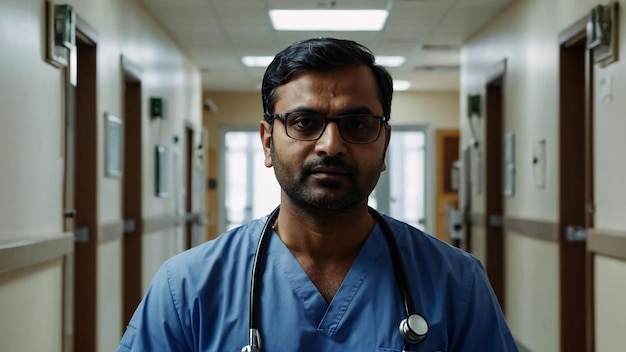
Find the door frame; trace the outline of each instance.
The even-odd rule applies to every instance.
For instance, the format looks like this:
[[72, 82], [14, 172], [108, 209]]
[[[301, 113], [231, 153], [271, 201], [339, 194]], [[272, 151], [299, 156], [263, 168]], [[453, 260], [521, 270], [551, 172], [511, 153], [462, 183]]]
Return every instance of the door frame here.
[[124, 233], [122, 255], [123, 268], [122, 273], [122, 330], [127, 325], [143, 295], [142, 283], [143, 253], [142, 247], [143, 227], [143, 169], [142, 134], [142, 70], [125, 56], [121, 56], [121, 67], [123, 79], [123, 94], [122, 99], [124, 107], [124, 113], [122, 117], [124, 121], [124, 160], [122, 186], [122, 214], [124, 221]]
[[[75, 224], [75, 246], [73, 268], [72, 331], [68, 335], [64, 350], [87, 351], [96, 349], [97, 309], [97, 257], [98, 235], [98, 161], [97, 80], [97, 32], [77, 14], [76, 29], [76, 61], [70, 59], [69, 65], [75, 65], [77, 72], [77, 85], [74, 94], [69, 97], [68, 106], [75, 108], [72, 118], [75, 124], [75, 133], [74, 198], [76, 211]], [[71, 66], [67, 70], [73, 70]]]
[[[75, 183], [76, 161], [76, 132], [75, 89], [70, 77], [72, 68], [68, 65], [76, 65], [74, 61], [70, 61], [65, 69], [64, 86], [64, 141], [64, 168], [63, 191], [63, 231], [74, 235], [77, 211], [75, 199], [76, 187]], [[63, 308], [62, 325], [63, 323], [62, 350], [65, 352], [73, 351], [74, 337], [74, 295], [75, 277], [74, 273], [75, 263], [75, 253], [73, 251], [65, 256], [63, 266]], [[51, 8], [47, 11], [53, 11], [53, 4], [48, 3]]]
[[[586, 240], [573, 241], [567, 237], [567, 227], [578, 226], [586, 229], [593, 227], [593, 74], [591, 51], [586, 48], [586, 32], [587, 16], [586, 15], [559, 33], [559, 218], [559, 267], [560, 289], [560, 341], [561, 351], [579, 351], [582, 345], [587, 351], [594, 351], [593, 290], [593, 281], [591, 264], [586, 249]], [[580, 177], [571, 177], [571, 175], [580, 175]], [[580, 280], [583, 275], [587, 280]]]
[[504, 101], [505, 97], [504, 88], [507, 65], [507, 60], [505, 59], [491, 68], [486, 77], [485, 94], [485, 162], [484, 168], [485, 172], [485, 255], [486, 259], [485, 268], [492, 287], [503, 311], [505, 311], [506, 294], [505, 289], [505, 232], [503, 226], [503, 217], [505, 212], [504, 195], [504, 168], [503, 149], [505, 125], [504, 108]]
[[[188, 249], [194, 246], [194, 232], [196, 225], [194, 213], [193, 198], [194, 154], [194, 141], [195, 129], [193, 124], [186, 122], [184, 128], [185, 137], [184, 154], [184, 187], [185, 191], [184, 206], [184, 233], [183, 248]], [[179, 187], [181, 185], [175, 185], [175, 187]]]
[[453, 239], [450, 230], [450, 221], [447, 209], [451, 206], [457, 209], [459, 208], [459, 191], [454, 189], [452, 177], [453, 163], [460, 159], [460, 133], [459, 129], [437, 129], [435, 132], [435, 181], [436, 185], [435, 190], [435, 205], [436, 215], [434, 221], [433, 234], [437, 237], [448, 243], [453, 244], [460, 247], [460, 242]]

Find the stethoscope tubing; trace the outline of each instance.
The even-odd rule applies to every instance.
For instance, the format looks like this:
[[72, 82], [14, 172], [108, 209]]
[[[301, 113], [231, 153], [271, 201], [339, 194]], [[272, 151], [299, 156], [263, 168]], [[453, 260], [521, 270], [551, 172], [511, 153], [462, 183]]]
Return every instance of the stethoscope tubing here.
[[407, 281], [407, 275], [401, 253], [400, 254], [399, 246], [388, 223], [380, 213], [371, 207], [368, 207], [370, 214], [374, 217], [381, 227], [384, 235], [387, 241], [390, 252], [397, 284], [400, 292], [402, 301], [405, 302], [405, 311], [407, 316], [416, 313], [412, 293]]
[[[277, 206], [269, 215], [264, 225], [257, 246], [253, 263], [250, 292], [249, 323], [249, 336], [250, 344], [242, 349], [242, 351], [253, 352], [261, 351], [261, 342], [259, 320], [258, 315], [260, 303], [260, 294], [256, 291], [260, 291], [262, 275], [266, 259], [267, 244], [269, 240], [273, 225], [277, 218], [281, 206]], [[403, 320], [401, 325], [406, 322], [409, 317], [413, 316], [417, 316], [424, 321], [427, 327], [427, 322], [420, 315], [415, 312], [415, 306], [412, 293], [408, 283], [406, 270], [398, 244], [392, 231], [388, 223], [380, 213], [371, 207], [367, 207], [369, 212], [381, 227], [389, 248], [397, 284], [404, 306], [407, 319]], [[410, 343], [416, 343], [425, 337], [425, 333], [420, 339]], [[403, 338], [407, 339], [403, 332]]]
[[277, 218], [281, 206], [278, 206], [270, 213], [261, 233], [261, 236], [258, 242], [254, 258], [250, 292], [250, 306], [249, 319], [250, 329], [259, 330], [257, 313], [258, 311], [257, 306], [259, 306], [260, 294], [257, 294], [257, 287], [260, 288], [261, 284], [261, 274], [265, 263], [267, 247], [267, 243], [269, 239], [268, 233], [272, 230], [272, 225]]

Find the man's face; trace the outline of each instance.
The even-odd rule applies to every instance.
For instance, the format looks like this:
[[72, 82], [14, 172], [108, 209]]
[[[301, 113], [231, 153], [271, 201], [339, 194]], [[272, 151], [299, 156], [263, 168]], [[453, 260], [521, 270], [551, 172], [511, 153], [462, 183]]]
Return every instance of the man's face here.
[[[355, 144], [346, 142], [341, 136], [336, 122], [329, 122], [320, 139], [313, 141], [301, 141], [292, 139], [286, 134], [284, 120], [276, 118], [272, 134], [268, 122], [261, 122], [261, 134], [265, 155], [265, 166], [274, 168], [276, 176], [285, 196], [291, 201], [301, 205], [324, 209], [338, 210], [349, 209], [357, 205], [367, 203], [367, 198], [375, 186], [382, 171], [386, 168], [384, 158], [389, 139], [390, 128], [383, 128], [377, 141], [366, 144]], [[382, 109], [378, 96], [378, 88], [372, 72], [367, 66], [355, 66], [337, 69], [329, 72], [308, 72], [296, 76], [289, 82], [279, 87], [274, 112], [278, 114], [296, 111], [305, 111], [318, 113], [331, 117], [341, 116], [353, 113], [367, 113], [375, 115], [382, 115]]]

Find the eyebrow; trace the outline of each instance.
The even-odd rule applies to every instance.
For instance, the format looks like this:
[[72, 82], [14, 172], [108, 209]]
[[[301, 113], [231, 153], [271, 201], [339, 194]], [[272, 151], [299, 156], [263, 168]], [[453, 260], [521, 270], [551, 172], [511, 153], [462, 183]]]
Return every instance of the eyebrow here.
[[[375, 115], [370, 109], [364, 106], [360, 106], [362, 107], [357, 107], [348, 109], [342, 111], [335, 116], [341, 116], [357, 114], [370, 114]], [[288, 111], [289, 112], [303, 112], [316, 114], [325, 115], [326, 114], [322, 112], [313, 108], [305, 107], [298, 107]]]

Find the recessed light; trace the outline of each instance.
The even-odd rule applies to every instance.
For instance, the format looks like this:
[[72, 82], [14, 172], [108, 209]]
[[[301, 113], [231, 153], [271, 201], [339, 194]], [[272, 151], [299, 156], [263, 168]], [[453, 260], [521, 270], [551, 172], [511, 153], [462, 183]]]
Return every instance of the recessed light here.
[[412, 84], [408, 81], [404, 80], [393, 80], [393, 87], [395, 91], [404, 91], [409, 89], [411, 85]]
[[396, 67], [400, 66], [405, 62], [406, 58], [402, 56], [376, 56], [376, 64], [383, 66], [390, 67]]
[[275, 30], [293, 31], [378, 31], [382, 30], [388, 16], [388, 11], [379, 9], [361, 10], [294, 10], [274, 9], [269, 11], [270, 19]]
[[270, 64], [274, 57], [275, 56], [244, 56], [240, 59], [244, 65], [248, 67], [266, 67]]

